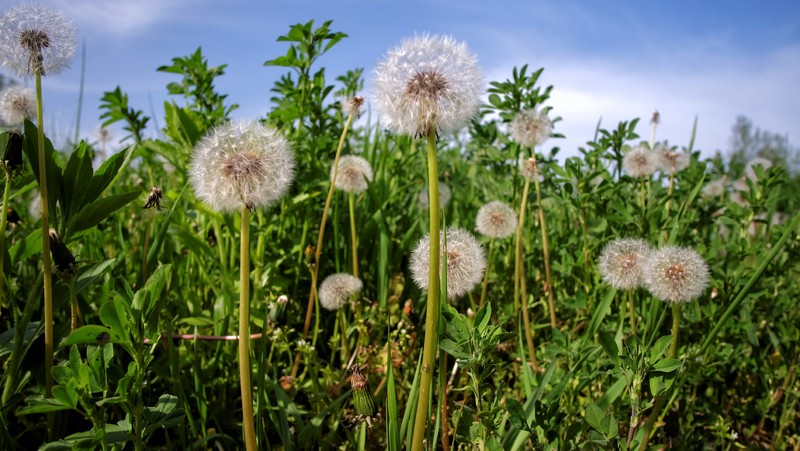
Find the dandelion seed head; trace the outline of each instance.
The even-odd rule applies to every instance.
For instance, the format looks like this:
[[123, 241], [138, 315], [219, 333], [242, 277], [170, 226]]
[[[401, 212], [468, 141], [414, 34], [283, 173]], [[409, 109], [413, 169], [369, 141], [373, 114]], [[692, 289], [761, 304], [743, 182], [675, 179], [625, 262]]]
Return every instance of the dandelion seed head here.
[[761, 157], [756, 157], [748, 162], [745, 168], [745, 174], [747, 178], [753, 181], [757, 181], [758, 178], [754, 169], [757, 166], [761, 165], [765, 173], [773, 165], [771, 161], [765, 158]]
[[675, 174], [687, 168], [689, 165], [691, 159], [689, 154], [685, 152], [672, 149], [665, 143], [657, 143], [654, 151], [658, 157], [658, 168], [662, 171], [669, 174]]
[[344, 273], [338, 273], [329, 276], [323, 281], [319, 288], [319, 299], [321, 306], [328, 310], [337, 310], [348, 303], [350, 299], [360, 293], [363, 287], [362, 281], [358, 278], [352, 275]]
[[33, 120], [36, 116], [36, 104], [34, 90], [18, 85], [13, 85], [4, 89], [0, 94], [0, 120], [9, 125], [16, 126], [22, 124], [26, 119]]
[[351, 115], [356, 118], [360, 116], [362, 107], [365, 101], [364, 97], [357, 96], [353, 96], [355, 97], [344, 98], [341, 100], [341, 104], [342, 112], [346, 117]]
[[701, 295], [709, 283], [709, 272], [706, 262], [697, 252], [690, 248], [667, 246], [653, 252], [647, 262], [643, 272], [645, 284], [648, 290], [657, 298], [670, 303], [683, 303], [692, 301]]
[[479, 209], [476, 219], [476, 229], [483, 235], [494, 238], [505, 238], [514, 234], [516, 230], [518, 222], [516, 214], [513, 209], [503, 202], [497, 201], [493, 201], [486, 204]]
[[30, 5], [20, 5], [6, 11], [0, 20], [0, 62], [3, 67], [20, 76], [45, 75], [54, 75], [65, 68], [74, 55], [76, 46], [75, 29], [71, 23], [62, 13], [44, 6]]
[[702, 192], [703, 197], [711, 198], [720, 197], [725, 193], [727, 184], [727, 176], [723, 176], [705, 185]]
[[643, 144], [633, 148], [626, 153], [623, 158], [623, 167], [630, 176], [638, 178], [650, 177], [657, 170], [657, 155]]
[[[446, 243], [447, 249], [445, 253], [445, 231], [440, 232], [440, 256], [442, 265], [447, 264], [447, 290], [449, 298], [454, 299], [462, 296], [470, 291], [481, 281], [486, 264], [485, 252], [476, 239], [466, 230], [459, 228], [448, 228], [446, 232]], [[427, 290], [429, 281], [430, 243], [429, 234], [418, 243], [411, 256], [410, 266], [413, 280], [423, 290]]]
[[[440, 181], [438, 182], [439, 196], [439, 200], [440, 208], [445, 208], [450, 201], [452, 196], [451, 191], [449, 187], [446, 183]], [[427, 185], [425, 185], [418, 195], [418, 203], [421, 208], [429, 208], [429, 190]]]
[[[338, 189], [356, 194], [364, 192], [368, 187], [368, 182], [373, 181], [373, 172], [370, 164], [365, 158], [354, 155], [346, 155], [341, 157], [338, 162], [338, 167], [335, 184], [334, 186]], [[331, 170], [331, 180], [333, 177], [333, 167]]]
[[249, 208], [267, 207], [282, 196], [288, 189], [293, 177], [294, 157], [287, 141], [275, 130], [255, 122], [231, 122], [217, 127], [199, 141], [194, 151], [189, 170], [189, 178], [198, 197], [215, 209], [222, 212], [235, 212], [245, 206]]
[[512, 139], [523, 146], [532, 148], [541, 144], [547, 140], [552, 132], [553, 127], [552, 123], [545, 112], [538, 112], [534, 109], [519, 111], [515, 116], [510, 125], [510, 131]]
[[439, 131], [447, 133], [461, 128], [476, 115], [483, 86], [483, 75], [477, 64], [477, 59], [467, 48], [465, 44], [457, 42], [449, 36], [422, 35], [405, 40], [402, 44], [389, 50], [386, 57], [376, 68], [375, 83], [375, 105], [386, 125], [396, 133], [417, 136], [424, 136]]
[[651, 248], [645, 240], [633, 238], [617, 239], [607, 244], [601, 253], [599, 261], [599, 269], [604, 280], [616, 289], [628, 289], [640, 286], [643, 282], [643, 267], [652, 252]]

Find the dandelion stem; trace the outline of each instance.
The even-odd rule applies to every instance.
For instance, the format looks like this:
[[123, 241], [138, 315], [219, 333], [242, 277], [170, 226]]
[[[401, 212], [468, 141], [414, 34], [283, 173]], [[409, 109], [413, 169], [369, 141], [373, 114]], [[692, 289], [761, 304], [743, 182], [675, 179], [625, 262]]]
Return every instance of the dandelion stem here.
[[48, 197], [46, 166], [46, 159], [43, 114], [41, 74], [38, 70], [35, 75], [38, 135], [38, 166], [41, 207], [42, 248], [43, 260], [44, 306], [45, 360], [45, 379], [46, 397], [52, 397], [53, 378], [51, 371], [53, 364], [54, 341], [53, 326], [52, 274], [50, 253]]
[[429, 398], [432, 391], [432, 376], [435, 357], [438, 346], [438, 324], [440, 312], [439, 300], [440, 260], [440, 235], [439, 212], [438, 171], [436, 156], [436, 133], [429, 133], [427, 137], [428, 180], [429, 196], [430, 228], [430, 250], [427, 305], [426, 310], [425, 332], [420, 383], [411, 449], [415, 451], [423, 451], [423, 442], [425, 438], [428, 421], [428, 410]]
[[242, 420], [246, 449], [252, 451], [257, 450], [254, 420], [250, 371], [249, 346], [250, 341], [249, 326], [249, 268], [250, 264], [249, 233], [250, 212], [246, 206], [241, 209], [241, 236], [240, 259], [240, 284], [239, 340], [238, 344], [240, 380], [242, 404]]
[[69, 277], [68, 282], [70, 301], [71, 312], [70, 331], [73, 332], [78, 329], [78, 319], [80, 314], [77, 300], [74, 277]]
[[334, 187], [337, 175], [338, 163], [345, 140], [348, 131], [354, 115], [349, 115], [342, 132], [333, 164], [333, 173], [322, 216], [315, 251], [313, 265], [313, 277], [314, 281], [311, 286], [303, 332], [303, 338], [307, 337], [308, 332], [310, 325], [313, 304], [317, 291], [316, 280], [318, 279], [319, 269], [319, 263], [322, 249], [325, 227], [330, 206], [334, 191]]
[[482, 290], [480, 299], [479, 303], [479, 307], [482, 307], [484, 304], [487, 296], [489, 275], [491, 268], [492, 256], [493, 252], [494, 236], [490, 240], [487, 255], [487, 264], [482, 285]]
[[[646, 450], [656, 422], [667, 398], [667, 391], [656, 397], [655, 403], [646, 423], [643, 438], [638, 450]], [[677, 347], [679, 335], [680, 311], [680, 303], [673, 303], [672, 308], [673, 317], [672, 334], [672, 338], [669, 349], [668, 356], [673, 359], [677, 357]]]
[[152, 217], [148, 216], [145, 229], [145, 233], [143, 251], [143, 283], [145, 283], [149, 277], [148, 270], [148, 261], [150, 234], [150, 230], [152, 221]]
[[637, 330], [636, 313], [634, 307], [633, 290], [628, 288], [627, 292], [628, 304], [630, 319], [631, 330], [633, 335], [637, 335]]
[[523, 227], [527, 205], [527, 201], [530, 184], [530, 180], [526, 178], [523, 188], [519, 217], [516, 241], [516, 256], [515, 289], [515, 294], [521, 296], [522, 313], [525, 336], [531, 363], [535, 370], [538, 366], [533, 339], [533, 334], [530, 323], [530, 319], [528, 309], [523, 253], [522, 237], [523, 233]]
[[[546, 286], [546, 292], [548, 296], [548, 301], [551, 327], [556, 328], [558, 323], [556, 313], [553, 292], [553, 287], [549, 260], [549, 249], [547, 227], [541, 201], [541, 193], [538, 178], [538, 165], [534, 160], [533, 167], [533, 177], [539, 218], [541, 227], [544, 264], [545, 268]], [[534, 159], [535, 161], [535, 152]]]
[[0, 215], [0, 304], [2, 304], [5, 298], [5, 283], [6, 275], [4, 265], [5, 246], [6, 242], [5, 232], [7, 227], [7, 215], [9, 206], [12, 177], [10, 171], [6, 170], [2, 208]]
[[354, 192], [348, 193], [349, 201], [350, 224], [351, 228], [351, 244], [352, 248], [353, 270], [353, 276], [359, 278], [358, 266], [357, 243], [357, 237], [355, 215], [355, 209]]

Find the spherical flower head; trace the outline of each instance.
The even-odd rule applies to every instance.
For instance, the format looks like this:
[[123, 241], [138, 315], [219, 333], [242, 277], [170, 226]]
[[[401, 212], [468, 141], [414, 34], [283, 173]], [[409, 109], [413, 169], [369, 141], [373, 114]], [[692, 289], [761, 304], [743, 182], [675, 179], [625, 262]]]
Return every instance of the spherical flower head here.
[[337, 310], [349, 302], [349, 300], [358, 294], [363, 289], [363, 284], [360, 279], [352, 275], [344, 273], [339, 273], [328, 276], [322, 283], [319, 288], [319, 299], [320, 303], [325, 309], [333, 311]]
[[552, 122], [550, 121], [545, 112], [538, 112], [534, 109], [519, 111], [510, 124], [510, 130], [512, 139], [523, 146], [532, 148], [541, 144], [549, 138], [553, 128]]
[[520, 160], [520, 174], [527, 180], [533, 180], [535, 176], [540, 182], [544, 179], [538, 170], [538, 165], [537, 161], [535, 157], [530, 157], [528, 158], [524, 158]]
[[361, 113], [361, 109], [365, 101], [364, 97], [357, 96], [341, 99], [341, 104], [342, 112], [345, 117], [350, 116], [359, 117]]
[[[476, 239], [466, 230], [458, 228], [448, 228], [446, 232], [446, 252], [445, 248], [445, 233], [440, 231], [440, 255], [442, 267], [447, 263], [447, 290], [448, 298], [454, 299], [460, 297], [469, 292], [481, 281], [486, 264], [486, 257], [483, 249]], [[428, 289], [429, 278], [430, 244], [429, 234], [418, 243], [411, 256], [410, 267], [414, 281], [422, 290]]]
[[645, 240], [633, 238], [617, 239], [607, 244], [601, 253], [599, 264], [599, 270], [604, 280], [616, 289], [628, 289], [635, 288], [643, 284], [643, 267], [653, 251]]
[[[362, 157], [353, 155], [341, 156], [338, 162], [338, 168], [336, 176], [335, 187], [344, 191], [356, 194], [364, 192], [368, 187], [368, 182], [373, 181], [373, 172], [371, 166], [367, 160]], [[333, 179], [333, 167], [331, 170], [331, 179]]]
[[235, 212], [246, 206], [250, 208], [266, 207], [281, 197], [288, 189], [293, 177], [294, 157], [287, 140], [275, 130], [256, 122], [232, 122], [216, 127], [197, 143], [190, 165], [189, 178], [198, 197], [215, 209], [222, 212]]
[[687, 168], [690, 162], [690, 156], [688, 153], [672, 149], [665, 143], [658, 143], [655, 148], [655, 152], [658, 156], [658, 168], [662, 171], [669, 174], [674, 174]]
[[36, 103], [33, 90], [19, 85], [13, 85], [4, 89], [0, 94], [0, 119], [7, 124], [14, 126], [22, 124], [26, 119], [33, 120], [36, 116]]
[[20, 76], [45, 75], [56, 74], [66, 67], [74, 54], [76, 45], [75, 30], [70, 21], [66, 19], [62, 13], [43, 6], [29, 5], [22, 5], [9, 9], [0, 19], [0, 64], [4, 67]]
[[709, 283], [709, 272], [706, 262], [697, 252], [690, 248], [667, 246], [653, 252], [647, 262], [643, 271], [645, 284], [653, 296], [664, 301], [674, 303], [683, 303], [692, 301], [701, 295]]
[[628, 151], [623, 158], [623, 167], [627, 173], [633, 177], [639, 178], [650, 177], [656, 171], [658, 159], [656, 154], [645, 145], [641, 144]]
[[772, 162], [765, 158], [760, 157], [756, 157], [747, 163], [745, 170], [745, 174], [748, 179], [755, 181], [759, 180], [754, 169], [757, 166], [761, 165], [765, 173], [772, 166]]
[[725, 193], [727, 184], [727, 176], [722, 176], [722, 177], [708, 183], [703, 189], [702, 193], [703, 197], [712, 198], [716, 198], [720, 197]]
[[375, 84], [375, 103], [382, 120], [391, 129], [397, 133], [415, 136], [424, 136], [440, 131], [447, 133], [461, 128], [476, 115], [479, 104], [479, 96], [483, 90], [483, 75], [477, 64], [477, 59], [467, 48], [465, 44], [457, 42], [449, 36], [422, 35], [405, 40], [401, 45], [390, 50], [385, 59], [376, 67]]
[[[448, 185], [441, 181], [438, 181], [438, 189], [440, 209], [446, 207], [450, 201], [452, 196], [451, 191]], [[420, 208], [429, 208], [429, 190], [427, 185], [425, 185], [418, 195], [418, 201]]]
[[493, 238], [505, 238], [514, 234], [516, 230], [518, 222], [515, 211], [505, 203], [498, 201], [493, 201], [482, 206], [479, 210], [476, 219], [476, 229], [483, 235]]

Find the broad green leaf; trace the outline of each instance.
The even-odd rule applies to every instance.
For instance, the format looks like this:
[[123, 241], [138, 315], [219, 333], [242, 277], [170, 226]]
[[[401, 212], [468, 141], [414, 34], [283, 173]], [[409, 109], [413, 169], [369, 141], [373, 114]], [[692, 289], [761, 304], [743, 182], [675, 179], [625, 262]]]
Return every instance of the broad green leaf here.
[[79, 328], [73, 332], [61, 342], [61, 346], [67, 346], [79, 344], [90, 344], [119, 343], [119, 341], [114, 341], [112, 334], [110, 329], [99, 325], [87, 325]]
[[115, 212], [140, 196], [141, 192], [137, 191], [133, 191], [127, 193], [112, 195], [97, 200], [87, 205], [76, 214], [72, 219], [68, 227], [69, 233], [73, 234], [90, 228], [95, 226], [103, 220], [110, 216]]

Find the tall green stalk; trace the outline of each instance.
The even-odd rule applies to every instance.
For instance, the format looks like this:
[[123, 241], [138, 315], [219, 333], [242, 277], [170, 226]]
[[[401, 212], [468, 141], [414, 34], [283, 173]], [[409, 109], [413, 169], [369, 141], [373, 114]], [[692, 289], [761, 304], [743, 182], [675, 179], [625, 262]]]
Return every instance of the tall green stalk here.
[[556, 313], [553, 291], [553, 286], [550, 268], [550, 261], [548, 235], [545, 217], [542, 206], [541, 199], [541, 193], [538, 178], [538, 165], [535, 160], [535, 152], [532, 152], [534, 160], [533, 169], [533, 176], [537, 205], [542, 237], [543, 253], [546, 283], [546, 291], [548, 298], [549, 311], [551, 327], [556, 328], [558, 323]]
[[487, 254], [487, 265], [485, 270], [484, 277], [482, 284], [482, 289], [481, 296], [479, 302], [479, 307], [482, 307], [484, 304], [487, 296], [488, 288], [488, 283], [491, 266], [493, 250], [494, 238], [493, 236], [490, 240], [488, 249]]
[[523, 229], [525, 218], [525, 214], [527, 207], [527, 201], [530, 185], [530, 180], [526, 178], [523, 188], [522, 198], [520, 208], [516, 240], [515, 265], [515, 306], [517, 303], [517, 296], [521, 297], [521, 302], [523, 323], [526, 341], [531, 362], [535, 369], [538, 365], [533, 340], [533, 334], [530, 322], [530, 318], [527, 300], [527, 295], [525, 281], [525, 274], [523, 254]]
[[5, 246], [6, 240], [5, 233], [7, 226], [7, 215], [9, 204], [12, 177], [10, 172], [6, 171], [3, 197], [2, 210], [0, 213], [0, 304], [2, 304], [5, 298], [5, 281], [6, 277], [4, 265]]
[[413, 437], [411, 447], [411, 451], [422, 451], [427, 430], [429, 397], [432, 392], [432, 376], [436, 352], [438, 347], [438, 324], [440, 312], [439, 300], [440, 242], [438, 171], [436, 149], [436, 133], [429, 133], [427, 137], [427, 146], [430, 230], [430, 245], [428, 287], [425, 327], [425, 333], [421, 371], [420, 387], [418, 395]]
[[253, 451], [257, 449], [255, 432], [250, 369], [249, 346], [250, 342], [249, 325], [249, 268], [250, 264], [249, 243], [249, 221], [250, 213], [246, 205], [241, 212], [241, 236], [240, 259], [240, 288], [239, 342], [239, 365], [242, 406], [242, 421], [246, 447], [247, 451]]
[[53, 322], [52, 277], [49, 232], [50, 225], [49, 221], [45, 142], [44, 131], [41, 74], [38, 70], [35, 75], [36, 100], [37, 104], [38, 146], [38, 165], [41, 206], [41, 218], [42, 240], [44, 299], [44, 313], [45, 355], [45, 379], [46, 397], [52, 397], [53, 378], [51, 371], [53, 364], [54, 341]]
[[348, 192], [351, 233], [352, 258], [353, 260], [353, 276], [359, 278], [358, 265], [357, 242], [356, 222], [355, 217], [355, 208], [354, 193]]
[[[653, 431], [656, 421], [659, 416], [660, 412], [664, 405], [667, 398], [666, 392], [657, 396], [655, 403], [646, 423], [643, 438], [639, 448], [641, 450], [646, 450], [648, 443]], [[672, 341], [671, 341], [668, 354], [669, 358], [675, 359], [677, 355], [677, 347], [679, 336], [680, 310], [681, 303], [672, 303], [673, 322], [672, 327]]]

